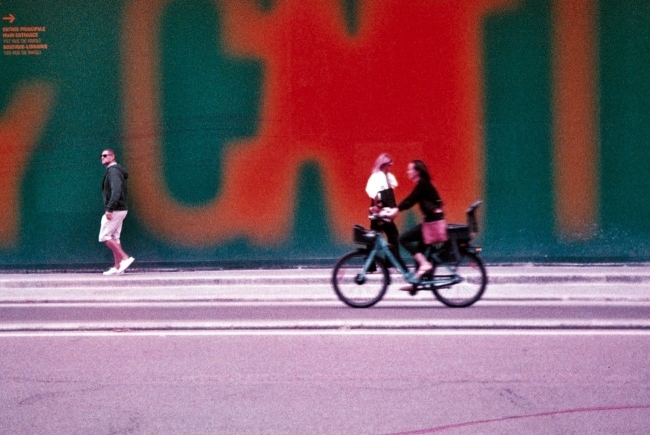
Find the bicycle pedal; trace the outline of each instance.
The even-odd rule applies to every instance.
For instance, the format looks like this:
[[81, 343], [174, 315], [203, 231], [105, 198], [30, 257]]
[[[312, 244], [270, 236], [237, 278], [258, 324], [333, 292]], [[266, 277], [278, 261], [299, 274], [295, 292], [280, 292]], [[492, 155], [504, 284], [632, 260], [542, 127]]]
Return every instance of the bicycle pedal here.
[[415, 296], [417, 293], [419, 289], [416, 288], [413, 284], [409, 284], [400, 288], [400, 290], [408, 292], [411, 296]]

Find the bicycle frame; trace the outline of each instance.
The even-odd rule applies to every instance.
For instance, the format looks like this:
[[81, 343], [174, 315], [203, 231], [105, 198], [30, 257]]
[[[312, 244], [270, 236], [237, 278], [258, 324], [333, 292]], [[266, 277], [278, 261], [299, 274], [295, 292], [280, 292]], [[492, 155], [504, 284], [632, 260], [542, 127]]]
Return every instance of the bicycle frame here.
[[392, 253], [389, 248], [388, 244], [382, 235], [378, 233], [373, 246], [370, 250], [365, 262], [363, 269], [357, 277], [358, 282], [365, 280], [365, 276], [378, 254], [381, 254], [388, 259], [392, 266], [396, 268], [405, 279], [411, 284], [424, 287], [441, 288], [462, 282], [462, 278], [458, 276], [448, 263], [442, 261], [436, 253], [431, 251], [431, 246], [427, 247], [425, 253], [425, 257], [433, 259], [435, 265], [443, 267], [448, 270], [451, 274], [437, 277], [432, 277], [429, 279], [416, 278], [414, 273], [405, 270]]

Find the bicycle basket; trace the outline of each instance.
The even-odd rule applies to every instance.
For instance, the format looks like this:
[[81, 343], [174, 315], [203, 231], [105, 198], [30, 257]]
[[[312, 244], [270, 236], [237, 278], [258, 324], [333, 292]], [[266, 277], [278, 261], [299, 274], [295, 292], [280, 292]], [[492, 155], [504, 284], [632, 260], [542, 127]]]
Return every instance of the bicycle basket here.
[[377, 236], [376, 232], [372, 230], [366, 230], [363, 226], [359, 225], [353, 225], [353, 238], [354, 242], [360, 244], [368, 246], [374, 244]]

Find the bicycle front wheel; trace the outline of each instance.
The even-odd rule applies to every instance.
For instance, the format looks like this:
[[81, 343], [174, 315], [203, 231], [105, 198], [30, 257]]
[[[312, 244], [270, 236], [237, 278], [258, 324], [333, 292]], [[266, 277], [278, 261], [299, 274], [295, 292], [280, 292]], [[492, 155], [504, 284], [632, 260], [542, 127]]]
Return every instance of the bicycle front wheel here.
[[462, 281], [453, 285], [437, 287], [433, 287], [433, 293], [438, 300], [447, 306], [452, 307], [468, 307], [480, 299], [485, 290], [487, 283], [487, 275], [483, 264], [480, 258], [472, 253], [463, 252], [460, 261], [441, 264], [435, 264], [433, 272], [434, 280], [452, 279], [455, 273]]
[[332, 282], [333, 287], [339, 299], [350, 307], [359, 308], [365, 308], [370, 307], [377, 303], [383, 297], [386, 292], [389, 281], [389, 275], [388, 270], [383, 261], [376, 257], [373, 263], [370, 267], [371, 272], [364, 270], [365, 263], [368, 256], [366, 252], [360, 251], [356, 251], [344, 255], [336, 264], [333, 269]]

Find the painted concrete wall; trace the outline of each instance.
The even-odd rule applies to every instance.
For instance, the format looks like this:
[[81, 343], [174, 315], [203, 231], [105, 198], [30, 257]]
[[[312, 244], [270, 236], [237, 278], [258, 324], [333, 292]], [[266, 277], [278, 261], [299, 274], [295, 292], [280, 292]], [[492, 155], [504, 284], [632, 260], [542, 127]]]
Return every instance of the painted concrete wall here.
[[[351, 247], [351, 225], [366, 222], [365, 183], [377, 154], [388, 151], [394, 158], [398, 201], [411, 190], [405, 173], [407, 162], [418, 157], [428, 163], [451, 221], [463, 222], [465, 209], [474, 199], [483, 199], [480, 242], [489, 261], [647, 261], [650, 244], [650, 202], [645, 198], [650, 184], [650, 3], [639, 0], [318, 0], [130, 0], [98, 2], [75, 0], [2, 0], [3, 51], [0, 60], [0, 266], [102, 264], [110, 253], [96, 241], [102, 208], [100, 151], [111, 147], [129, 171], [130, 209], [123, 233], [123, 244], [141, 263], [291, 263], [333, 258]], [[398, 224], [405, 228], [419, 219], [417, 212], [400, 217]]]

